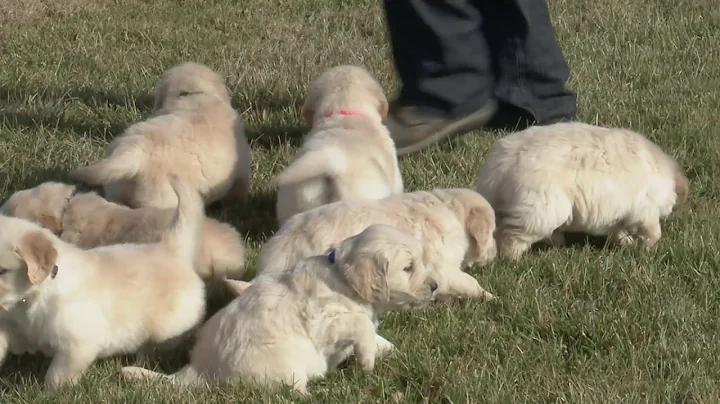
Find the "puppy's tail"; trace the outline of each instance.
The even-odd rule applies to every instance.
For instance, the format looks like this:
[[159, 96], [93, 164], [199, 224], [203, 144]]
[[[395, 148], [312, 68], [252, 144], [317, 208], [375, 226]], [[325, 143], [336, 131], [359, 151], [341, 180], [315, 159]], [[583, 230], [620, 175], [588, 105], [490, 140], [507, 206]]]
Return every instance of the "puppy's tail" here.
[[205, 219], [204, 202], [198, 191], [175, 175], [171, 175], [169, 179], [178, 201], [175, 218], [163, 236], [162, 241], [176, 248], [189, 260], [193, 262], [196, 258], [201, 228]]
[[103, 185], [118, 181], [135, 177], [141, 170], [145, 162], [146, 139], [139, 136], [119, 138], [116, 144], [110, 144], [111, 154], [95, 164], [75, 169], [69, 173], [70, 178], [90, 184], [95, 185]]
[[280, 186], [294, 184], [319, 177], [328, 177], [331, 179], [338, 177], [347, 171], [347, 166], [344, 154], [341, 150], [333, 147], [328, 147], [321, 149], [310, 151], [300, 156], [295, 160], [282, 172], [273, 179], [272, 183], [276, 186]]
[[134, 381], [146, 379], [154, 379], [164, 381], [176, 382], [185, 385], [199, 384], [202, 380], [195, 369], [188, 365], [172, 375], [163, 374], [139, 367], [123, 367], [121, 370], [123, 377], [128, 381]]
[[202, 253], [208, 256], [209, 262], [204, 266], [208, 268], [205, 275], [220, 278], [240, 279], [244, 275], [246, 268], [246, 251], [243, 238], [239, 234], [236, 229], [229, 224], [207, 218], [203, 224], [201, 244]]

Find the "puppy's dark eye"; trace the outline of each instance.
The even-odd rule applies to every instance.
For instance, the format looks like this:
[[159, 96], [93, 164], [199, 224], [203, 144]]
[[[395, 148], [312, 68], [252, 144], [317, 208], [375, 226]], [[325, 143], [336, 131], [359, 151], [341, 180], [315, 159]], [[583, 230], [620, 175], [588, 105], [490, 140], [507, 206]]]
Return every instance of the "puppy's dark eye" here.
[[405, 273], [406, 272], [413, 272], [414, 270], [414, 265], [412, 264], [409, 265], [404, 268]]
[[9, 271], [8, 269], [0, 268], [0, 276], [2, 276], [8, 273]]

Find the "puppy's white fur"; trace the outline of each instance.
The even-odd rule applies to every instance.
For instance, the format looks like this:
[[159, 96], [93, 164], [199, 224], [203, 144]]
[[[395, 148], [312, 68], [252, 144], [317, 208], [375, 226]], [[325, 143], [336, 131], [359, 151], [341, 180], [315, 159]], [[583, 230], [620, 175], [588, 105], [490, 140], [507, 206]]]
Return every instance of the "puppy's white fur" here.
[[423, 264], [421, 246], [412, 236], [389, 226], [375, 225], [331, 247], [334, 261], [323, 255], [303, 260], [280, 277], [277, 282], [253, 284], [242, 292], [234, 301], [213, 316], [198, 333], [198, 340], [191, 354], [190, 364], [170, 377], [136, 367], [127, 367], [122, 370], [127, 378], [169, 378], [185, 383], [242, 378], [256, 382], [272, 384], [285, 383], [304, 393], [309, 380], [323, 377], [354, 352], [363, 371], [371, 372], [377, 357], [393, 349], [393, 345], [376, 334], [376, 316], [389, 310], [407, 310], [424, 307], [431, 301], [436, 284]]
[[660, 220], [684, 203], [688, 193], [688, 182], [680, 166], [657, 146], [641, 135], [630, 130], [600, 127], [578, 122], [533, 127], [507, 136], [496, 141], [487, 153], [477, 175], [477, 189], [492, 205], [497, 215], [498, 227], [496, 236], [500, 255], [515, 259], [519, 257], [535, 242], [544, 241], [554, 244], [563, 244], [563, 232], [582, 232], [593, 235], [611, 235], [613, 240], [626, 245], [639, 238], [648, 247], [655, 245], [661, 236]]
[[207, 205], [228, 196], [243, 201], [247, 199], [249, 187], [250, 167], [250, 151], [241, 119], [233, 108], [222, 77], [207, 67], [196, 63], [184, 63], [169, 70], [158, 83], [155, 92], [155, 106], [152, 118], [129, 127], [124, 134], [110, 142], [105, 159], [92, 165], [79, 168], [70, 173], [70, 177], [93, 185], [103, 185], [106, 199], [133, 207], [175, 208], [177, 201], [167, 176], [175, 174], [198, 190]]
[[495, 221], [493, 209], [482, 196], [469, 189], [436, 189], [429, 192], [423, 191], [393, 196], [380, 200], [349, 200], [332, 203], [293, 216], [263, 247], [258, 259], [258, 273], [255, 282], [267, 277], [275, 277], [284, 270], [291, 267], [300, 259], [321, 253], [331, 245], [352, 235], [373, 224], [384, 224], [394, 226], [415, 236], [423, 244], [424, 264], [434, 271], [434, 275], [440, 285], [437, 294], [440, 299], [453, 296], [490, 299], [494, 297], [482, 288], [474, 277], [461, 270], [474, 263], [483, 264], [492, 261], [497, 253], [494, 237]]
[[312, 126], [294, 160], [274, 181], [279, 186], [277, 200], [277, 219], [281, 225], [294, 214], [336, 201], [354, 198], [378, 199], [403, 192], [403, 183], [397, 160], [395, 145], [382, 121], [387, 115], [388, 103], [381, 87], [365, 69], [356, 66], [342, 65], [328, 70], [310, 84], [303, 108], [303, 116]]
[[[126, 243], [150, 243], [159, 242], [166, 228], [174, 221], [175, 209], [140, 208], [133, 209], [107, 201], [95, 193], [76, 193], [75, 186], [54, 182], [47, 182], [30, 189], [15, 192], [0, 208], [0, 213], [33, 221], [50, 230], [63, 240], [84, 249], [88, 249], [101, 246]], [[210, 218], [205, 218], [201, 230], [198, 251], [195, 262], [196, 271], [204, 278], [223, 278], [240, 279], [245, 271], [245, 251], [243, 239], [233, 227]]]
[[54, 391], [65, 384], [74, 384], [97, 358], [135, 352], [149, 344], [171, 343], [184, 336], [203, 319], [205, 300], [204, 284], [193, 269], [198, 234], [203, 215], [203, 205], [200, 197], [192, 188], [174, 179], [170, 179], [178, 194], [179, 204], [176, 219], [157, 244], [127, 244], [83, 250], [60, 240], [48, 230], [24, 219], [0, 216], [0, 305], [4, 311], [0, 325], [0, 358], [4, 358], [8, 351], [37, 349], [54, 357], [45, 377], [46, 386]]

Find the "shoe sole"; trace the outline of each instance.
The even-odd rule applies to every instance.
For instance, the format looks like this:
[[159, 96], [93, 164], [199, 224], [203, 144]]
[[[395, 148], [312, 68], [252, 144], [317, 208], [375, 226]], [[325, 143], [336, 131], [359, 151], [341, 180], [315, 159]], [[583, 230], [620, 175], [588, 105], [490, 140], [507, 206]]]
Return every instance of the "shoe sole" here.
[[400, 156], [412, 154], [418, 152], [427, 147], [444, 139], [448, 139], [456, 135], [462, 134], [477, 128], [488, 122], [493, 116], [497, 110], [497, 103], [492, 100], [490, 105], [487, 105], [471, 114], [459, 119], [452, 121], [436, 131], [435, 133], [419, 142], [402, 148], [397, 149], [397, 155]]

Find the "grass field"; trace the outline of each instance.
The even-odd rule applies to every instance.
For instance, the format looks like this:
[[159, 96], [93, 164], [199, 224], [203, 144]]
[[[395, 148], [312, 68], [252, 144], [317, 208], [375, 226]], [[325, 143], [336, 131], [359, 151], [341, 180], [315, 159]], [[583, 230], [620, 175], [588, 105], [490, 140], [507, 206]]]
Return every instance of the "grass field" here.
[[[278, 395], [239, 384], [192, 390], [123, 382], [118, 373], [122, 365], [134, 363], [173, 372], [186, 361], [186, 349], [157, 361], [120, 358], [97, 362], [78, 386], [52, 397], [45, 394], [41, 384], [49, 361], [28, 356], [8, 358], [0, 371], [0, 403], [87, 403], [386, 402], [589, 402], [717, 402], [720, 395], [720, 258], [718, 254], [720, 182], [717, 177], [720, 162], [720, 11], [716, 0], [550, 0], [558, 37], [572, 70], [571, 87], [578, 93], [580, 117], [587, 122], [627, 127], [646, 134], [679, 159], [691, 182], [691, 198], [681, 213], [664, 224], [664, 237], [654, 254], [632, 249], [601, 249], [585, 246], [536, 252], [515, 263], [501, 261], [472, 271], [484, 287], [501, 298], [498, 303], [454, 302], [411, 314], [387, 315], [379, 329], [400, 351], [378, 363], [374, 374], [366, 376], [353, 364], [310, 387], [313, 396], [304, 399], [286, 391]], [[253, 190], [249, 207], [209, 212], [235, 224], [247, 237], [252, 268], [259, 246], [274, 230], [274, 194], [267, 181], [287, 163], [306, 129], [298, 113], [308, 82], [325, 69], [338, 64], [357, 63], [371, 68], [391, 98], [399, 85], [393, 71], [380, 2], [367, 0], [218, 1], [65, 0], [3, 0], [0, 6], [0, 201], [15, 191], [49, 180], [67, 180], [66, 171], [101, 158], [107, 142], [150, 114], [152, 87], [166, 69], [189, 59], [206, 64], [227, 76], [235, 108], [244, 115], [253, 149]], [[478, 132], [401, 161], [407, 190], [471, 185], [482, 156], [498, 134]], [[215, 308], [228, 296], [221, 294], [212, 301]]]

